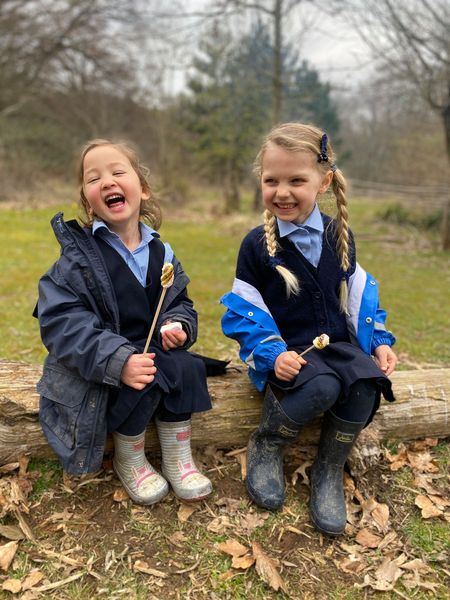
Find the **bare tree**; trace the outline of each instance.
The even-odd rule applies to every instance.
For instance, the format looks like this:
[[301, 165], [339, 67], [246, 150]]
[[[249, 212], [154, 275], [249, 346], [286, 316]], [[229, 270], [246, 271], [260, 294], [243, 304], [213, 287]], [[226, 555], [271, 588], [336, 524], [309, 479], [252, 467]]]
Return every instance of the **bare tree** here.
[[[450, 163], [450, 0], [371, 0], [335, 0], [334, 4], [348, 16], [358, 31], [361, 37], [390, 76], [413, 87], [427, 105], [439, 114], [445, 134], [448, 159]], [[450, 236], [448, 215], [444, 218], [443, 237], [442, 242], [444, 249], [450, 249]]]

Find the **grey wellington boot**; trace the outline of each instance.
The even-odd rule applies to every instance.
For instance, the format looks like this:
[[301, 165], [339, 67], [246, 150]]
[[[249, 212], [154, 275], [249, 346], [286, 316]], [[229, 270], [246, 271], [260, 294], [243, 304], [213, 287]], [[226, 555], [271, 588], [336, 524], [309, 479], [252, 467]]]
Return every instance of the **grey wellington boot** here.
[[322, 533], [332, 536], [337, 536], [344, 532], [347, 519], [343, 482], [344, 467], [348, 456], [358, 436], [366, 423], [345, 422], [329, 411], [324, 416], [317, 457], [311, 468], [311, 483], [310, 516], [315, 527]]
[[145, 432], [135, 436], [127, 436], [114, 431], [113, 436], [115, 453], [114, 451], [113, 467], [128, 494], [135, 502], [145, 505], [150, 505], [159, 501], [167, 495], [169, 491], [169, 487], [167, 482], [152, 466], [145, 457]]
[[262, 507], [272, 510], [280, 509], [284, 501], [284, 484], [283, 451], [286, 446], [297, 438], [301, 426], [287, 416], [269, 386], [267, 385], [259, 428], [251, 434], [247, 447], [247, 476], [246, 483], [248, 494], [255, 503]]

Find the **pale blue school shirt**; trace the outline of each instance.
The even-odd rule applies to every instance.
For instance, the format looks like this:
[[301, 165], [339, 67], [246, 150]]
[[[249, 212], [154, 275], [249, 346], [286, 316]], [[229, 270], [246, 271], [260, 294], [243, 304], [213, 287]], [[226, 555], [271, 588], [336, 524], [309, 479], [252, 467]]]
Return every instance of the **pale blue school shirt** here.
[[291, 222], [280, 221], [277, 217], [277, 221], [280, 237], [287, 237], [312, 265], [316, 268], [319, 262], [322, 250], [322, 237], [324, 228], [321, 213], [316, 203], [313, 210], [307, 218], [302, 224], [298, 224]]
[[149, 243], [153, 237], [155, 231], [144, 223], [139, 222], [141, 237], [141, 242], [135, 250], [131, 251], [127, 248], [118, 235], [110, 230], [103, 220], [96, 219], [93, 223], [92, 228], [93, 235], [101, 236], [103, 240], [107, 242], [122, 258], [143, 287], [145, 287], [146, 283], [149, 258]]

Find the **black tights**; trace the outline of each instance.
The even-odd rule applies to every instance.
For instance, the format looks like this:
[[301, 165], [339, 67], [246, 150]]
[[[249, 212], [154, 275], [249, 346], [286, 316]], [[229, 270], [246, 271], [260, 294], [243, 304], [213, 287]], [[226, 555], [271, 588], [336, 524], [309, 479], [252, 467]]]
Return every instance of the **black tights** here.
[[325, 374], [314, 377], [298, 388], [287, 392], [281, 401], [281, 405], [285, 413], [293, 420], [301, 425], [305, 425], [324, 412], [331, 409], [334, 415], [345, 421], [358, 423], [367, 422], [373, 411], [377, 396], [377, 386], [373, 379], [362, 379], [355, 382], [351, 387], [348, 396], [343, 395], [340, 380], [332, 374]]
[[[149, 412], [153, 410], [153, 404], [146, 402], [144, 397], [137, 405], [123, 423], [117, 428], [117, 432], [121, 433], [122, 435], [133, 436], [141, 434], [145, 430], [153, 415]], [[160, 421], [169, 422], [177, 422], [188, 421], [191, 417], [191, 413], [183, 413], [177, 414], [167, 410], [164, 406], [164, 402], [160, 401], [154, 414]]]

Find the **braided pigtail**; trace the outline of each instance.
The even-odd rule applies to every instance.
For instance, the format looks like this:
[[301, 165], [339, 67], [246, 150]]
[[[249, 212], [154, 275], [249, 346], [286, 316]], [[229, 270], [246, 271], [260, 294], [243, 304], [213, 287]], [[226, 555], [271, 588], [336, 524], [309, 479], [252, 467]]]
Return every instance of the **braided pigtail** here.
[[273, 262], [274, 267], [284, 280], [286, 287], [286, 292], [288, 297], [292, 294], [297, 295], [300, 291], [300, 286], [297, 277], [288, 269], [279, 262], [276, 261], [276, 255], [278, 248], [278, 243], [276, 239], [276, 220], [275, 215], [268, 210], [265, 210], [263, 215], [264, 219], [264, 228], [267, 251]]
[[[346, 182], [341, 170], [337, 169], [333, 174], [332, 187], [336, 199], [337, 209], [336, 223], [337, 221], [337, 248], [338, 254], [343, 271], [348, 272], [350, 267], [349, 250], [349, 231], [346, 193]], [[341, 312], [347, 314], [348, 310], [348, 287], [346, 278], [342, 278], [340, 286], [340, 308]]]

